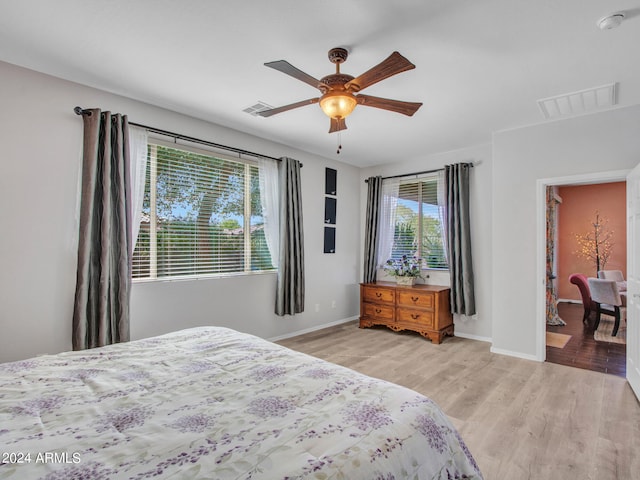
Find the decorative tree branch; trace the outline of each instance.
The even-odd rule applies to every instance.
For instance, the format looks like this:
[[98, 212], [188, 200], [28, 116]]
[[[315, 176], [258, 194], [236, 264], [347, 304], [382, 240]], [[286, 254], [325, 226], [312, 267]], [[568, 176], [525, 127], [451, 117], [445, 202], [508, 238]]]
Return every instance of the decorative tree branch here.
[[578, 245], [578, 250], [573, 253], [594, 263], [596, 268], [596, 273], [604, 269], [613, 249], [613, 242], [614, 232], [607, 227], [608, 219], [600, 217], [599, 211], [595, 211], [595, 222], [592, 223], [593, 230], [587, 233], [575, 235]]

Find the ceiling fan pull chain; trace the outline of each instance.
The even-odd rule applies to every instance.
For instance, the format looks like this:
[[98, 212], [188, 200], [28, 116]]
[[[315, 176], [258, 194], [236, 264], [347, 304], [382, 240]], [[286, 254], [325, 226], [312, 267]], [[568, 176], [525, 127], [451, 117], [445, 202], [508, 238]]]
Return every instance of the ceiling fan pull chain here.
[[338, 145], [337, 149], [336, 154], [340, 154], [341, 148], [342, 150], [341, 139], [341, 132], [337, 132], [337, 141]]

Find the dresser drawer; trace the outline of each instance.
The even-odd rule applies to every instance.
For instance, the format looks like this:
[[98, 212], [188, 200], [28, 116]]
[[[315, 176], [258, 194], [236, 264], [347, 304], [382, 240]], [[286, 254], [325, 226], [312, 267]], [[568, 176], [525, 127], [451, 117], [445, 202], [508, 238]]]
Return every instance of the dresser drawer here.
[[364, 302], [385, 303], [393, 305], [395, 301], [395, 290], [386, 288], [372, 287], [364, 287], [363, 292]]
[[398, 308], [396, 312], [396, 322], [400, 323], [413, 324], [427, 327], [432, 328], [434, 324], [434, 316], [433, 312], [428, 311], [424, 310], [418, 310], [403, 308]]
[[399, 289], [397, 294], [399, 298], [397, 302], [399, 306], [405, 306], [419, 308], [433, 309], [435, 296], [432, 292], [420, 292], [415, 290], [407, 291], [403, 291]]
[[378, 304], [364, 303], [364, 316], [378, 318], [376, 319], [390, 320], [394, 320], [394, 307], [386, 305]]

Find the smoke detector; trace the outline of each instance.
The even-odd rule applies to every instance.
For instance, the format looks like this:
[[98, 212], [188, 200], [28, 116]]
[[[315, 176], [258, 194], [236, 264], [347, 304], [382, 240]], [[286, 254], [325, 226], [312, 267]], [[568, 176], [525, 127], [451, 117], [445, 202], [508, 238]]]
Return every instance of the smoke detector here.
[[597, 23], [598, 27], [602, 30], [606, 30], [616, 28], [620, 26], [626, 15], [622, 12], [618, 12], [606, 16], [600, 19]]

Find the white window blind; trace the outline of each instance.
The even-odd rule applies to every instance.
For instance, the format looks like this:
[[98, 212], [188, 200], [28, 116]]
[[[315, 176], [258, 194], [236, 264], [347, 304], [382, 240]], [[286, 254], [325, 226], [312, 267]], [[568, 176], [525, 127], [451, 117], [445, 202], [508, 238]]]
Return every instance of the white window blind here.
[[[395, 222], [384, 221], [382, 225], [394, 225], [394, 230], [391, 254], [391, 259], [399, 259], [404, 255], [421, 258], [423, 262], [423, 267], [431, 269], [448, 269], [444, 244], [444, 207], [438, 205], [438, 175], [421, 178], [401, 181], [398, 190], [398, 196], [395, 208]], [[386, 211], [382, 213], [389, 218], [393, 218], [391, 212]]]
[[261, 210], [258, 168], [257, 164], [243, 160], [232, 160], [207, 153], [150, 143], [142, 220], [133, 259], [133, 279], [152, 279], [273, 270], [264, 234], [264, 225]]

